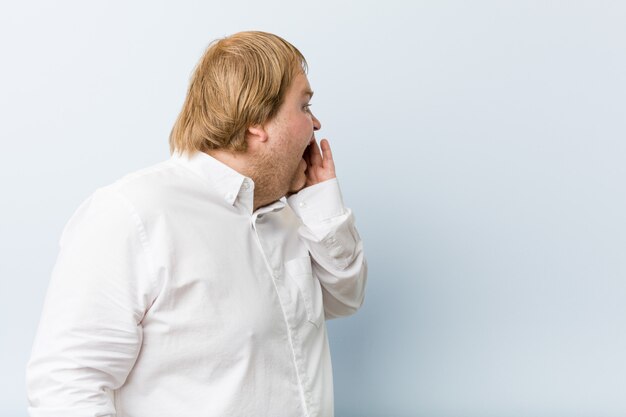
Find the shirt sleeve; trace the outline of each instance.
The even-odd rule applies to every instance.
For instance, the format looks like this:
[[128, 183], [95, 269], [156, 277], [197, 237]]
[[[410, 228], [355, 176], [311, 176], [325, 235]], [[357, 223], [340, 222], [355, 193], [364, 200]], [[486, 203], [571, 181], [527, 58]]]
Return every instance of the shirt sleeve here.
[[140, 220], [126, 199], [112, 189], [100, 189], [81, 205], [65, 228], [60, 243], [60, 251], [53, 271], [26, 375], [30, 417], [100, 417], [115, 416], [113, 391], [123, 384], [135, 362], [141, 346], [142, 334], [141, 320], [151, 302], [151, 275], [145, 238]]
[[367, 276], [367, 264], [363, 251], [363, 244], [355, 226], [352, 211], [344, 206], [338, 182], [336, 178], [306, 188], [288, 198], [288, 203], [296, 215], [303, 222], [298, 232], [311, 254], [313, 271], [321, 283], [326, 319], [347, 316], [357, 311], [363, 303]]

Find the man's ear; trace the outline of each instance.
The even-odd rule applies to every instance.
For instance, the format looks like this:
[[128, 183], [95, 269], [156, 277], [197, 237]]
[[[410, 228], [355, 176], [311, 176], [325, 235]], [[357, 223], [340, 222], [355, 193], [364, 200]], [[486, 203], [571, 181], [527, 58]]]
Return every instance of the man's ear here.
[[261, 144], [267, 142], [268, 138], [268, 134], [262, 125], [254, 125], [247, 128], [246, 134], [246, 138], [248, 142], [248, 145], [252, 145]]

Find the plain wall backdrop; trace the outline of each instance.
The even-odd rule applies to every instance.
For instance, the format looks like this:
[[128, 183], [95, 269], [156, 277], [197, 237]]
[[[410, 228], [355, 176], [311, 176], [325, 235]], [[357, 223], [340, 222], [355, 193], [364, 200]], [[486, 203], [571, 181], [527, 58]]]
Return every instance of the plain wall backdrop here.
[[3, 1], [0, 6], [0, 133], [1, 137], [0, 294], [0, 416], [26, 417], [24, 373], [63, 226], [82, 200], [95, 190], [129, 172], [168, 158], [168, 135], [184, 99], [191, 70], [211, 40], [242, 30], [265, 30], [282, 36], [302, 50], [310, 65], [309, 78], [316, 93], [312, 109], [324, 125], [318, 138], [330, 138], [346, 203], [354, 210], [371, 268], [365, 307], [354, 317], [329, 322], [338, 417], [409, 416], [441, 417], [626, 416], [626, 3], [622, 1], [267, 1], [106, 1]]

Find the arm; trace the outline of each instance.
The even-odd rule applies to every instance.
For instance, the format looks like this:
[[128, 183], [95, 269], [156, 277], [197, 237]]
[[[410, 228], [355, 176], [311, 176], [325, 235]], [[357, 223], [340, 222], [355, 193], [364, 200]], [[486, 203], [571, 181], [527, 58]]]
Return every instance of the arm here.
[[323, 157], [314, 139], [307, 158], [307, 187], [288, 198], [288, 203], [296, 215], [301, 219], [303, 224], [299, 230], [299, 234], [311, 254], [313, 271], [321, 284], [326, 318], [342, 317], [352, 314], [363, 304], [367, 274], [367, 265], [363, 252], [363, 245], [354, 223], [354, 217], [350, 209], [345, 208], [337, 180], [330, 146], [327, 140], [322, 140]]
[[122, 386], [139, 353], [142, 337], [141, 321], [149, 303], [151, 274], [147, 257], [147, 248], [139, 219], [123, 197], [109, 188], [97, 192], [81, 205], [66, 227], [60, 242], [61, 247], [48, 290], [31, 357], [27, 367], [27, 386], [30, 416], [34, 417], [115, 416], [115, 410], [112, 398], [112, 391]]

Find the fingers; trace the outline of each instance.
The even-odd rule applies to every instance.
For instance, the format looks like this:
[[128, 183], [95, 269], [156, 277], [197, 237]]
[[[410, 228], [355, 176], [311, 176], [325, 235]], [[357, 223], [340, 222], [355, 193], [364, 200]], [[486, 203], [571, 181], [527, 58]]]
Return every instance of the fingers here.
[[320, 151], [319, 147], [315, 138], [313, 137], [309, 146], [310, 146], [311, 150], [310, 155], [310, 161], [313, 166], [322, 166], [322, 155]]
[[305, 153], [307, 165], [306, 173], [307, 179], [307, 186], [313, 185], [336, 177], [335, 168], [331, 148], [328, 139], [322, 139], [320, 143], [321, 149], [316, 140], [312, 138], [306, 153]]
[[333, 162], [332, 152], [330, 146], [330, 145], [327, 139], [322, 139], [320, 143], [322, 152], [323, 152], [323, 159], [325, 163], [332, 162]]
[[323, 166], [329, 173], [331, 177], [335, 177], [335, 167], [331, 149], [329, 142], [326, 138], [321, 141], [321, 146], [323, 154]]

